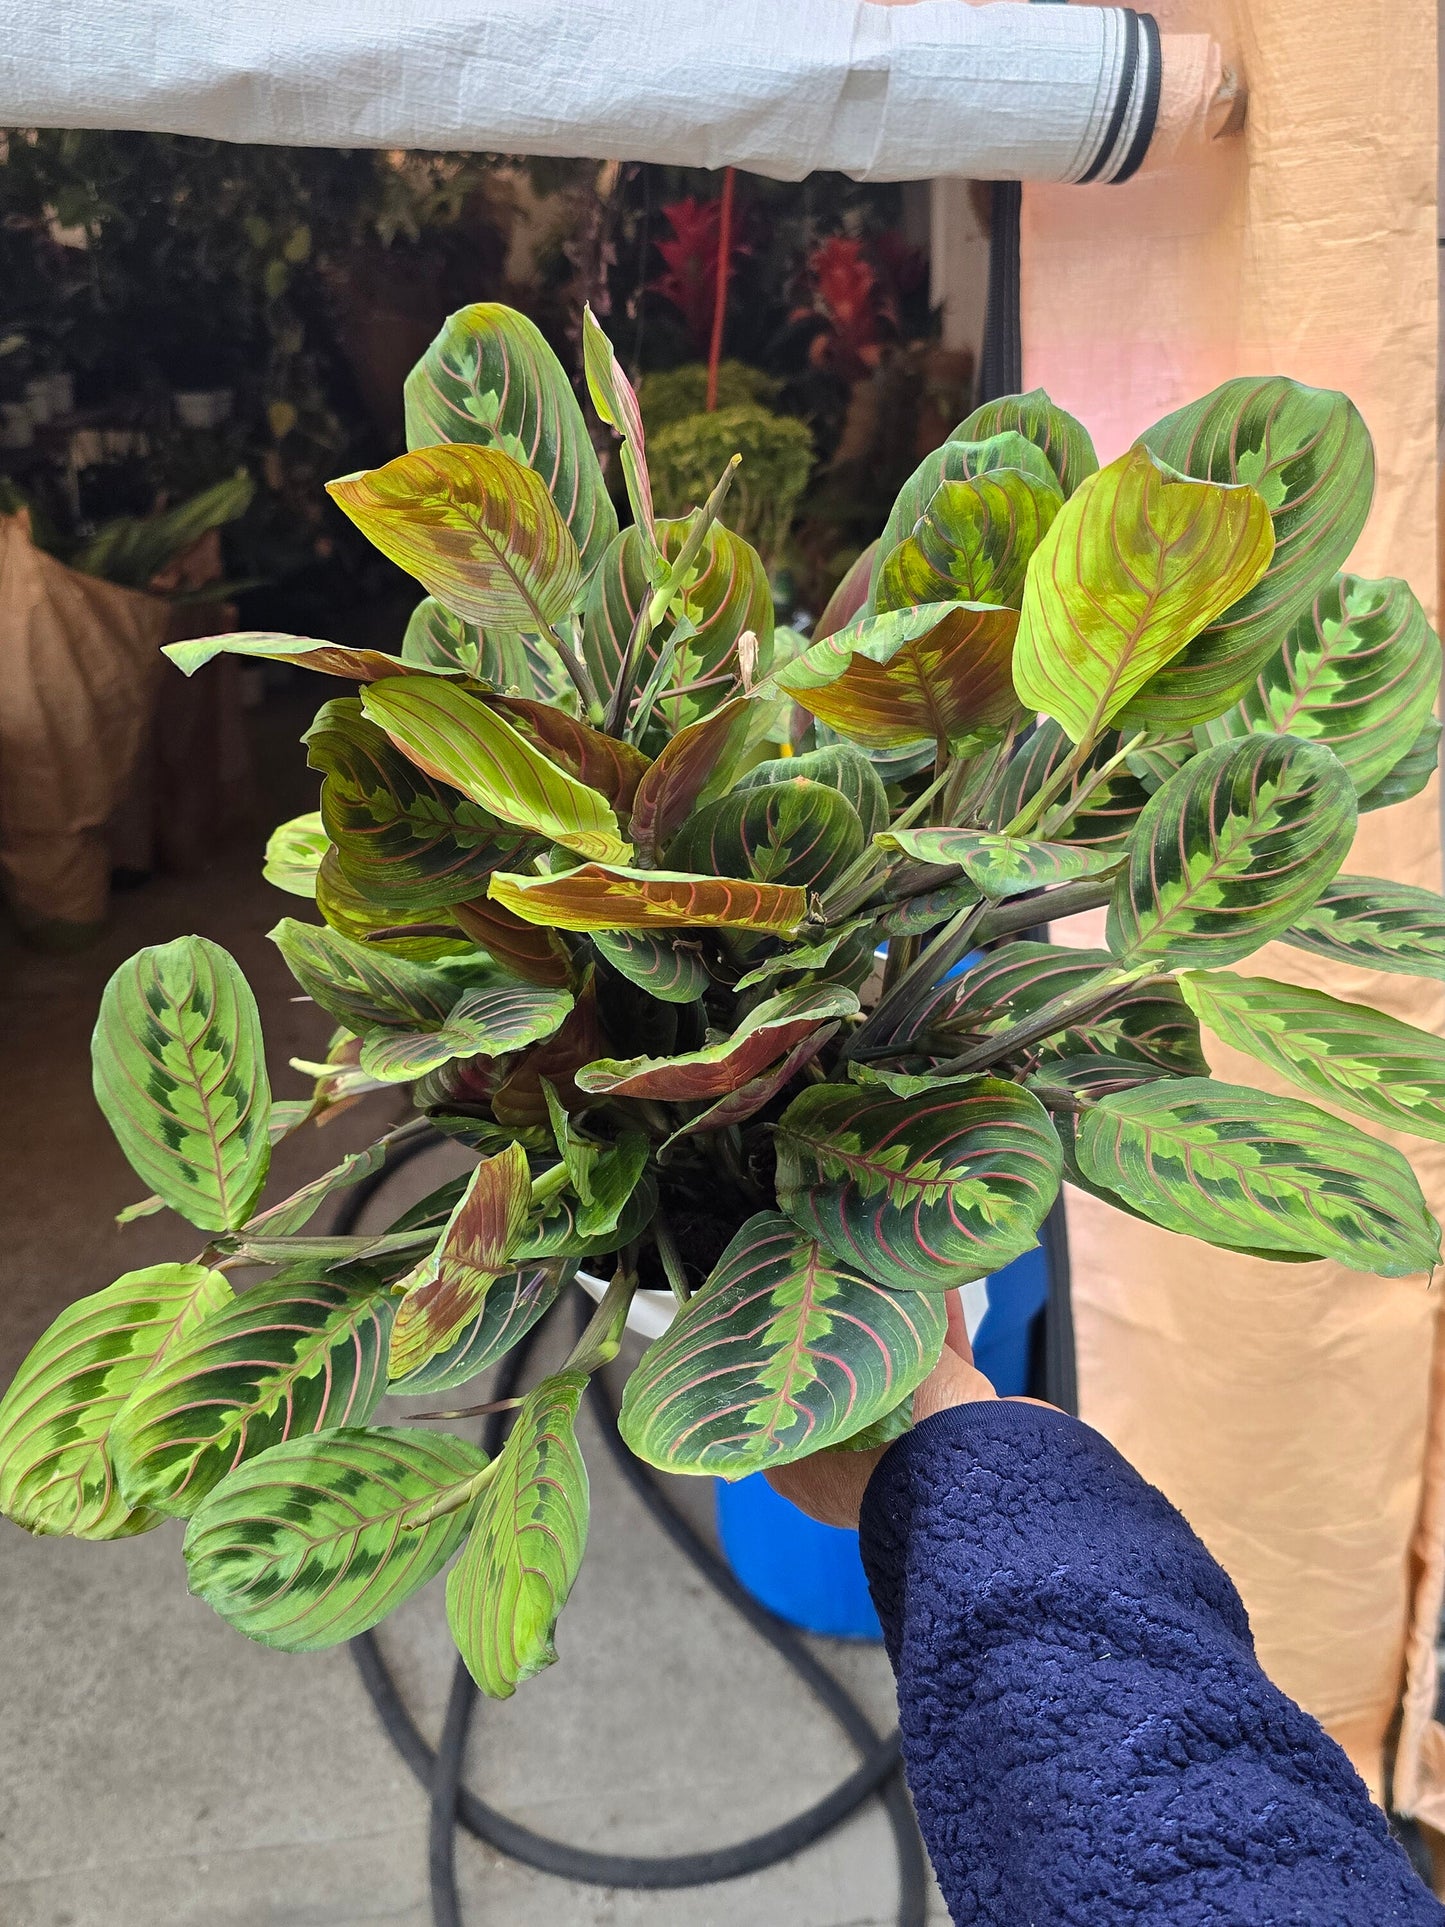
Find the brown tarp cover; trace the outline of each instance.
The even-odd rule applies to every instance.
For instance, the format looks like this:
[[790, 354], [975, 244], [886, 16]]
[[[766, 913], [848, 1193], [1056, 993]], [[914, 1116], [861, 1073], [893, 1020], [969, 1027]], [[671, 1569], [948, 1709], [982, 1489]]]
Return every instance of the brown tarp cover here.
[[[1364, 574], [1403, 574], [1430, 607], [1436, 575], [1436, 15], [1424, 0], [1157, 0], [1163, 29], [1214, 35], [1250, 90], [1246, 133], [1116, 188], [1024, 188], [1023, 257], [1024, 377], [1088, 420], [1106, 461], [1158, 416], [1237, 373], [1278, 372], [1352, 394], [1375, 436], [1380, 472], [1373, 512], [1351, 565]], [[1384, 1790], [1391, 1728], [1403, 1704], [1392, 1792], [1400, 1808], [1445, 1826], [1445, 1731], [1432, 1720], [1445, 1510], [1445, 1373], [1436, 1342], [1443, 1293], [1421, 1278], [1391, 1283], [1324, 1264], [1278, 1268], [1204, 1248], [1069, 1194], [1082, 1411], [1177, 1502], [1240, 1586], [1267, 1670], [1345, 1745], [1377, 1794]], [[1242, 967], [1365, 1000], [1436, 1033], [1445, 1032], [1445, 985], [1340, 968], [1277, 945]], [[1435, 785], [1416, 801], [1364, 817], [1350, 869], [1439, 888], [1442, 870]], [[1445, 1147], [1401, 1139], [1438, 1214], [1445, 1211]], [[1266, 1077], [1208, 1039], [1216, 1074], [1261, 1085]]]

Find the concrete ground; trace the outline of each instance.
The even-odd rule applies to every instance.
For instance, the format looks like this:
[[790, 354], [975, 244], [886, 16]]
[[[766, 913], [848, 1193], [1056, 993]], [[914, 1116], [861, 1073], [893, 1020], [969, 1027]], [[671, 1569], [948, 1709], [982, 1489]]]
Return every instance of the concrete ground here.
[[[177, 1525], [110, 1546], [32, 1539], [0, 1522], [0, 1922], [24, 1927], [428, 1927], [425, 1798], [382, 1734], [345, 1651], [290, 1657], [250, 1644], [186, 1594]], [[584, 1845], [655, 1854], [729, 1842], [809, 1805], [855, 1764], [850, 1748], [804, 1690], [659, 1535], [617, 1480], [586, 1417], [580, 1431], [593, 1481], [592, 1544], [559, 1633], [560, 1663], [501, 1706], [483, 1705], [472, 1731], [469, 1784], [524, 1823]], [[118, 899], [104, 941], [81, 958], [41, 958], [0, 937], [0, 1222], [6, 1227], [0, 1309], [0, 1386], [60, 1307], [137, 1266], [191, 1254], [188, 1229], [167, 1214], [118, 1230], [113, 1214], [140, 1193], [89, 1093], [88, 1035], [107, 974], [138, 946], [193, 930], [227, 945], [247, 970], [260, 1000], [277, 1094], [303, 1094], [289, 1057], [318, 1055], [328, 1024], [295, 990], [264, 933], [289, 906], [259, 878], [259, 839], [221, 854], [202, 876], [159, 880]], [[517, 1867], [465, 1838], [457, 1851], [466, 1920], [504, 1927], [881, 1927], [897, 1919], [892, 1838], [876, 1802], [841, 1831], [788, 1865], [723, 1887], [652, 1895], [577, 1887]], [[385, 1624], [380, 1636], [424, 1731], [436, 1741], [453, 1660], [438, 1581]], [[289, 696], [262, 715], [263, 761], [268, 822], [315, 805], [295, 738], [315, 703]], [[389, 1099], [283, 1148], [276, 1175], [288, 1190], [370, 1136]], [[878, 1649], [819, 1642], [823, 1657], [853, 1686], [881, 1728], [893, 1720], [891, 1676]], [[711, 1496], [698, 1481], [676, 1481], [700, 1520]]]

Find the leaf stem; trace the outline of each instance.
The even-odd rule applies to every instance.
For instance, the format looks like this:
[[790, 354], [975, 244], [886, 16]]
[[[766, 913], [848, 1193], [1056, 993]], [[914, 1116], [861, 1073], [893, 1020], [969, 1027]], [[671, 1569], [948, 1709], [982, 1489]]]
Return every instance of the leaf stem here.
[[656, 1249], [675, 1299], [681, 1308], [687, 1304], [691, 1296], [681, 1256], [670, 1225], [660, 1206], [654, 1215], [651, 1228]]
[[962, 906], [884, 996], [843, 1048], [843, 1060], [854, 1058], [880, 1037], [894, 1031], [920, 1008], [946, 973], [956, 965], [973, 945], [976, 931], [992, 900], [986, 899]]
[[1107, 904], [1113, 892], [1114, 882], [1112, 877], [1077, 880], [1046, 891], [1010, 899], [995, 905], [981, 922], [975, 936], [976, 943], [982, 944], [1016, 932], [1063, 920]]
[[602, 1298], [562, 1369], [569, 1372], [593, 1373], [611, 1361], [619, 1349], [632, 1299], [639, 1287], [636, 1268], [628, 1252], [619, 1264]]
[[1030, 1044], [1042, 1040], [1071, 1023], [1099, 1013], [1115, 1000], [1119, 992], [1151, 972], [1145, 967], [1108, 969], [1098, 974], [1089, 986], [1071, 996], [1057, 998], [1023, 1023], [992, 1036], [973, 1049], [932, 1067], [930, 1074], [937, 1077], [952, 1076], [986, 1068]]

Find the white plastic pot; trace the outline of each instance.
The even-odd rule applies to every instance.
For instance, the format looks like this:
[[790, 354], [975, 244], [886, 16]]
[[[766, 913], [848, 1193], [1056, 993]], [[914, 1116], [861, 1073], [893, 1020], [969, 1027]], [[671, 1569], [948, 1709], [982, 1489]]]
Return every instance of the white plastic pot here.
[[[648, 1290], [636, 1292], [629, 1310], [626, 1328], [649, 1342], [663, 1335], [670, 1325], [677, 1309], [676, 1301], [670, 1292]], [[959, 1288], [969, 1339], [974, 1337], [988, 1308], [988, 1280], [984, 1278], [971, 1281]], [[594, 1300], [600, 1301], [607, 1288], [606, 1282], [579, 1270], [577, 1280]]]

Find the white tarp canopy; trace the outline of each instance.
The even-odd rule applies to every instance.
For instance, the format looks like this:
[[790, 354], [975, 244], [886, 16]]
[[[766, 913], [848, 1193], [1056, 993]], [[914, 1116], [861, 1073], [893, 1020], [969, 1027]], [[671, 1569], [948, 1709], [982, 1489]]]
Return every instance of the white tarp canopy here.
[[87, 0], [0, 0], [0, 125], [137, 129], [270, 143], [478, 150], [740, 167], [787, 180], [824, 168], [881, 181], [947, 175], [1062, 182], [1122, 178], [1140, 162], [1153, 134], [1160, 89], [1160, 43], [1153, 19], [1127, 8], [924, 0], [903, 7], [848, 0]]

